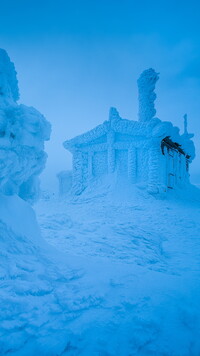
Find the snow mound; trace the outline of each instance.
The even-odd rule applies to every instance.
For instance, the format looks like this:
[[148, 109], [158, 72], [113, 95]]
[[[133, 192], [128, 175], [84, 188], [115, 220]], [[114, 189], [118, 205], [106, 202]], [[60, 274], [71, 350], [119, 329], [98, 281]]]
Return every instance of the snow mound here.
[[[22, 356], [39, 354], [42, 355], [52, 355], [61, 354], [69, 342], [70, 331], [68, 324], [73, 312], [66, 294], [70, 292], [73, 297], [73, 291], [69, 284], [79, 278], [79, 272], [69, 269], [61, 253], [57, 253], [42, 240], [33, 209], [25, 202], [17, 196], [8, 197], [0, 195], [0, 249], [1, 253], [0, 266], [0, 282], [1, 286], [0, 299], [0, 355], [8, 355], [6, 354]], [[78, 298], [74, 295], [74, 301]]]

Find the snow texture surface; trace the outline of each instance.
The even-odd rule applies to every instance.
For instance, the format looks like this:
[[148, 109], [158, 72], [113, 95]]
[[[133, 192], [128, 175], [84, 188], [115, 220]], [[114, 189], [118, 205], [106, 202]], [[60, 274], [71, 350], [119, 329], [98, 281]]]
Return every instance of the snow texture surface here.
[[48, 196], [36, 204], [36, 210], [42, 233], [49, 245], [45, 243], [41, 237], [32, 208], [17, 196], [9, 197], [1, 196], [0, 203], [1, 252], [0, 335], [0, 349], [2, 355], [24, 356], [45, 355], [59, 356], [98, 355], [120, 356], [135, 355], [198, 356], [200, 351], [200, 314], [199, 309], [200, 287], [199, 281], [200, 273], [199, 261], [200, 253], [199, 241], [200, 221], [200, 191], [193, 187], [186, 191], [184, 199], [176, 193], [169, 194], [168, 199], [158, 200], [140, 189], [132, 186], [125, 190], [125, 185], [113, 187], [108, 186], [96, 186], [86, 191], [78, 198], [69, 198], [65, 202]]
[[[133, 186], [126, 188], [124, 184], [113, 187], [98, 185], [86, 190], [79, 198], [73, 198], [63, 202], [52, 199], [43, 200], [37, 206], [37, 212], [39, 220], [45, 239], [57, 249], [66, 254], [66, 260], [82, 272], [78, 279], [72, 283], [79, 301], [76, 305], [78, 317], [70, 321], [68, 326], [73, 336], [70, 340], [71, 346], [70, 355], [103, 355], [118, 356], [137, 355], [198, 356], [200, 351], [200, 315], [199, 310], [200, 286], [199, 282], [200, 270], [199, 266], [200, 248], [199, 244], [200, 222], [200, 197], [198, 189], [192, 187], [185, 191], [185, 199], [181, 198], [181, 192], [169, 192], [168, 198], [164, 200], [157, 200], [142, 190]], [[72, 310], [76, 306], [68, 291], [67, 297], [73, 302]]]

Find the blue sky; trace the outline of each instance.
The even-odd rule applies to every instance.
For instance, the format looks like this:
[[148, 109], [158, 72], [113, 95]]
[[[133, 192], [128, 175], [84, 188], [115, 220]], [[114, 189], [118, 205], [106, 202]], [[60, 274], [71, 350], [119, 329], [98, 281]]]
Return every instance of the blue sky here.
[[0, 0], [0, 47], [6, 49], [17, 69], [22, 102], [35, 107], [42, 112], [52, 124], [52, 139], [46, 146], [49, 156], [47, 167], [43, 177], [44, 184], [50, 185], [56, 182], [55, 174], [61, 170], [70, 168], [71, 160], [70, 155], [62, 147], [63, 141], [87, 130], [107, 119], [109, 107], [116, 106], [123, 118], [137, 119], [137, 78], [144, 69], [152, 67], [161, 74], [157, 87], [157, 116], [163, 120], [170, 120], [182, 129], [183, 125], [182, 117], [187, 111], [189, 119], [189, 130], [195, 133], [195, 142], [197, 149], [197, 157], [192, 165], [191, 170], [193, 180], [200, 179], [200, 61], [200, 23], [199, 19], [200, 7], [199, 1], [104, 1], [71, 1], [65, 0], [50, 1]]

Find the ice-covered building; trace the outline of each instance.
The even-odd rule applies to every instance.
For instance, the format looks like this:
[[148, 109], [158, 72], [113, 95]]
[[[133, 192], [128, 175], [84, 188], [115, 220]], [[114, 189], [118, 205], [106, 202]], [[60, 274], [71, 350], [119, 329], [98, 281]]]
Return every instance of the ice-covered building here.
[[194, 135], [187, 133], [187, 116], [184, 117], [184, 133], [180, 135], [180, 130], [170, 122], [164, 122], [155, 117], [156, 111], [154, 106], [154, 102], [156, 98], [155, 89], [155, 85], [159, 77], [157, 73], [152, 69], [148, 69], [143, 72], [138, 80], [139, 100], [139, 120], [137, 121], [122, 119], [115, 108], [110, 108], [109, 119], [100, 125], [90, 131], [65, 142], [63, 146], [73, 154], [73, 178], [72, 187], [75, 194], [79, 194], [89, 185], [95, 180], [101, 180], [109, 176], [111, 180], [122, 179], [126, 182], [135, 183], [142, 185], [147, 188], [149, 192], [155, 193], [187, 184], [189, 183], [189, 166], [195, 155], [194, 145], [191, 139]]

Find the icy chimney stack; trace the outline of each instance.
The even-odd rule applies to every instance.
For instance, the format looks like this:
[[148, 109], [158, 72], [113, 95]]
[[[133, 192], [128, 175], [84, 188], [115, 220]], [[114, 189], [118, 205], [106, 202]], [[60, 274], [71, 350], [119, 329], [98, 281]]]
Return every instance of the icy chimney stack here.
[[141, 121], [145, 122], [149, 121], [155, 116], [156, 112], [154, 104], [154, 102], [156, 98], [156, 93], [154, 92], [156, 83], [159, 78], [159, 73], [156, 73], [154, 69], [150, 68], [142, 72], [137, 82], [138, 83], [139, 105], [139, 121]]

